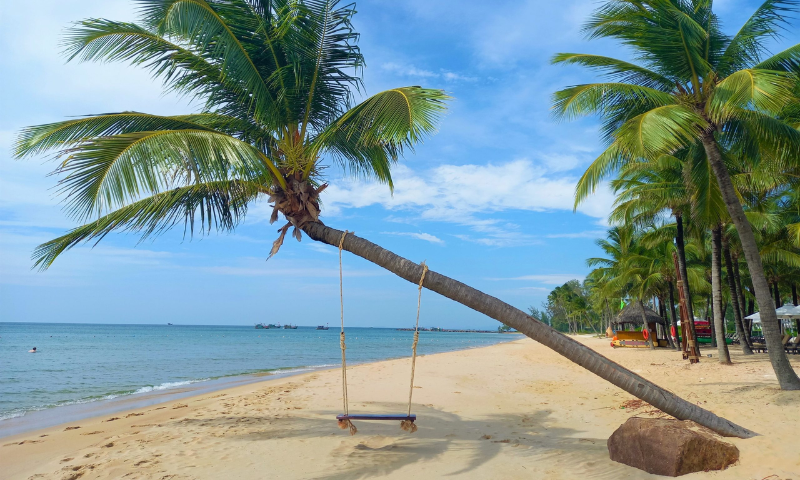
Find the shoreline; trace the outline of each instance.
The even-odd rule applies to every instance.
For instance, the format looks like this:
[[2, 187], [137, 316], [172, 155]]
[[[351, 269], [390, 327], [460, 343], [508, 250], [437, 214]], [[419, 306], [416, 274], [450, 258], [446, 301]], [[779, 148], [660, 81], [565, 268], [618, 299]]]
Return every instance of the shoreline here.
[[[255, 373], [234, 374], [215, 378], [187, 380], [185, 384], [159, 390], [159, 386], [143, 387], [129, 393], [118, 394], [110, 398], [105, 397], [81, 399], [68, 404], [48, 406], [40, 409], [25, 410], [21, 415], [0, 419], [0, 440], [14, 436], [78, 421], [160, 404], [255, 383], [266, 382], [317, 371], [336, 369], [336, 365], [290, 367]], [[400, 360], [410, 358], [410, 354], [375, 361], [359, 362], [349, 362], [348, 368], [384, 361]], [[462, 348], [435, 353], [431, 355], [488, 347], [486, 346], [470, 346]], [[517, 339], [506, 339], [497, 344], [512, 342]], [[152, 388], [148, 391], [138, 392], [145, 388]]]
[[[359, 431], [354, 437], [336, 427], [335, 416], [342, 408], [341, 376], [338, 369], [313, 371], [244, 385], [109, 415], [105, 415], [5, 438], [0, 444], [0, 469], [6, 479], [120, 478], [124, 476], [159, 479], [286, 478], [344, 479], [377, 476], [401, 480], [425, 470], [425, 478], [457, 477], [461, 478], [636, 479], [660, 478], [609, 460], [606, 442], [611, 433], [631, 416], [658, 417], [664, 415], [648, 405], [634, 405], [634, 398], [530, 339], [523, 338], [490, 346], [418, 356], [412, 412], [418, 415], [416, 434], [403, 433], [395, 422], [355, 422]], [[734, 366], [724, 366], [711, 359], [690, 366], [673, 350], [611, 349], [606, 340], [575, 335], [575, 339], [679, 395], [761, 434], [753, 439], [724, 439], [740, 448], [740, 462], [721, 472], [689, 474], [686, 479], [795, 478], [800, 463], [796, 450], [796, 426], [792, 419], [800, 406], [800, 392], [783, 392], [778, 389], [767, 355], [746, 356], [731, 350]], [[408, 395], [409, 366], [406, 358], [360, 364], [347, 369], [351, 413], [405, 412]], [[790, 358], [794, 367], [800, 370], [800, 358]]]

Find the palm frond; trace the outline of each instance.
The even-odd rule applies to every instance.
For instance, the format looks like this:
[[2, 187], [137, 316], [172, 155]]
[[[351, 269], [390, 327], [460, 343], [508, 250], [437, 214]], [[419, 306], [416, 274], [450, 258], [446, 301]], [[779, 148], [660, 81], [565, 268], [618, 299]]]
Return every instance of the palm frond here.
[[734, 72], [748, 67], [775, 70], [775, 68], [754, 65], [759, 64], [763, 54], [767, 52], [764, 40], [779, 38], [781, 30], [788, 22], [789, 15], [797, 11], [798, 0], [766, 0], [762, 4], [745, 23], [739, 31], [730, 41], [721, 57], [717, 68], [719, 73], [724, 77]]
[[666, 92], [671, 91], [675, 85], [674, 81], [658, 73], [641, 66], [628, 62], [608, 57], [596, 55], [571, 53], [559, 53], [552, 58], [551, 63], [556, 64], [574, 64], [598, 70], [605, 76], [623, 83], [629, 83]]
[[235, 22], [225, 19], [219, 10], [227, 8], [224, 3], [210, 2], [203, 0], [142, 0], [140, 10], [145, 21], [159, 36], [173, 36], [187, 43], [202, 55], [217, 59], [224, 78], [231, 78], [238, 84], [241, 94], [250, 99], [245, 103], [257, 121], [275, 128], [280, 127], [280, 120], [283, 116], [278, 102], [276, 93], [270, 90], [265, 79], [273, 72], [262, 72], [256, 65], [242, 38], [238, 37], [231, 26]]
[[798, 223], [788, 224], [787, 227], [792, 243], [797, 247], [800, 248], [800, 222]]
[[674, 98], [668, 93], [647, 87], [625, 83], [597, 83], [573, 86], [559, 91], [554, 94], [552, 100], [554, 117], [560, 120], [571, 120], [582, 116], [594, 114], [604, 115], [618, 105], [622, 105], [627, 109], [644, 107], [648, 109], [676, 103]]
[[299, 23], [296, 35], [297, 41], [291, 44], [297, 47], [289, 54], [295, 54], [299, 61], [294, 73], [298, 78], [298, 93], [305, 96], [303, 114], [303, 136], [310, 123], [319, 131], [341, 114], [343, 110], [352, 100], [351, 91], [353, 87], [357, 89], [362, 86], [360, 77], [345, 72], [351, 69], [355, 75], [364, 64], [363, 57], [357, 45], [358, 35], [354, 30], [351, 21], [355, 11], [355, 3], [338, 8], [339, 0], [309, 0], [302, 3], [302, 8], [306, 9], [305, 21]]
[[594, 193], [598, 185], [609, 176], [624, 165], [632, 161], [629, 157], [624, 156], [618, 145], [614, 143], [607, 148], [603, 153], [594, 160], [581, 177], [576, 185], [575, 196], [574, 211], [590, 195]]
[[202, 130], [210, 128], [194, 121], [192, 117], [166, 117], [137, 112], [121, 112], [95, 115], [64, 121], [24, 128], [17, 137], [14, 149], [14, 155], [18, 158], [39, 154], [54, 149], [64, 149], [90, 138], [110, 136], [135, 132], [186, 129], [193, 129]]
[[82, 226], [76, 228], [64, 235], [38, 246], [33, 253], [34, 266], [43, 270], [49, 268], [58, 256], [65, 251], [81, 243], [94, 240], [98, 242], [111, 232], [118, 231], [129, 231], [141, 233], [142, 239], [164, 232], [182, 221], [193, 234], [196, 225], [200, 232], [214, 228], [220, 231], [231, 231], [245, 215], [248, 203], [265, 190], [257, 184], [235, 180], [227, 180], [194, 184], [159, 193], [125, 206]]
[[620, 150], [626, 155], [634, 157], [655, 158], [664, 154], [669, 154], [694, 143], [703, 130], [707, 128], [707, 122], [699, 115], [683, 105], [666, 105], [648, 111], [629, 120], [617, 130], [615, 134]]
[[57, 171], [66, 175], [59, 183], [60, 192], [66, 195], [68, 212], [79, 218], [101, 214], [137, 200], [143, 195], [159, 193], [175, 187], [198, 182], [224, 181], [234, 178], [260, 181], [263, 185], [271, 185], [277, 175], [269, 167], [269, 162], [264, 155], [248, 144], [224, 134], [203, 130], [162, 130], [121, 134], [108, 137], [97, 137], [83, 142], [79, 148], [63, 152], [67, 157]]
[[435, 131], [438, 120], [445, 111], [445, 102], [451, 98], [441, 90], [426, 89], [419, 87], [403, 87], [378, 93], [344, 113], [316, 137], [312, 140], [315, 150], [331, 153], [346, 169], [390, 183], [389, 166], [406, 148], [410, 149]]
[[707, 111], [713, 120], [722, 123], [733, 116], [737, 112], [743, 109], [753, 108], [761, 112], [775, 115], [782, 111], [785, 105], [796, 100], [794, 89], [798, 79], [791, 73], [767, 70], [745, 69], [734, 73], [718, 83], [706, 107]]
[[796, 44], [762, 61], [754, 66], [753, 69], [759, 69], [792, 72], [800, 76], [800, 44]]

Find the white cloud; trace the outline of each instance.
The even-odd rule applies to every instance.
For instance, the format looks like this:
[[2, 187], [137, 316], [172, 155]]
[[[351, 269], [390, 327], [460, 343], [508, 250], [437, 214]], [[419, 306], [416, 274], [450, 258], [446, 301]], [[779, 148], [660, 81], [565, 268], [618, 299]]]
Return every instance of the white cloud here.
[[443, 70], [436, 72], [419, 68], [411, 64], [404, 65], [394, 62], [388, 62], [381, 65], [384, 70], [403, 76], [425, 78], [441, 78], [449, 82], [475, 82], [479, 78], [472, 76], [464, 75], [454, 72]]
[[426, 233], [402, 232], [381, 232], [381, 234], [388, 235], [405, 236], [425, 241], [432, 243], [444, 245], [445, 242], [441, 239], [433, 235]]
[[546, 238], [600, 238], [606, 235], [607, 231], [603, 230], [591, 230], [589, 231], [585, 231], [573, 233], [569, 233], [551, 234], [545, 235]]
[[[498, 225], [498, 220], [477, 218], [476, 215], [511, 210], [545, 211], [552, 210], [572, 210], [574, 202], [573, 191], [578, 178], [570, 175], [557, 176], [527, 159], [521, 159], [499, 164], [473, 165], [442, 165], [426, 172], [424, 177], [414, 172], [405, 165], [397, 165], [393, 175], [395, 186], [394, 195], [390, 194], [386, 186], [375, 182], [365, 182], [346, 180], [331, 186], [323, 193], [325, 215], [337, 215], [344, 209], [380, 205], [389, 210], [414, 210], [422, 220], [443, 221], [470, 226], [479, 231], [509, 230], [513, 225]], [[613, 195], [606, 189], [601, 189], [579, 207], [578, 211], [597, 218], [606, 218], [611, 209]]]
[[[213, 274], [250, 277], [257, 276], [286, 277], [333, 278], [338, 278], [339, 274], [339, 270], [334, 268], [273, 268], [266, 262], [262, 259], [258, 262], [264, 265], [242, 266], [224, 266], [204, 267], [200, 268], [201, 271]], [[348, 277], [364, 277], [381, 276], [389, 273], [379, 270], [353, 270], [343, 269], [343, 276]]]
[[528, 275], [508, 278], [488, 278], [488, 280], [499, 281], [511, 280], [518, 281], [532, 281], [549, 285], [561, 285], [571, 280], [581, 280], [585, 278], [585, 275], [581, 274], [536, 274], [532, 275]]
[[431, 71], [417, 68], [413, 65], [402, 65], [391, 62], [382, 64], [382, 69], [405, 76], [426, 77], [439, 77], [439, 74]]

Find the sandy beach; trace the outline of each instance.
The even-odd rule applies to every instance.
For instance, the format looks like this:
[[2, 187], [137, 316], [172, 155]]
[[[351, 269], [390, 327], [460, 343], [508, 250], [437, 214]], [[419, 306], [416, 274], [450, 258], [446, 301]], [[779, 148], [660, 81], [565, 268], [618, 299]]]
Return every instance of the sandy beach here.
[[[629, 416], [664, 416], [648, 405], [638, 406], [631, 396], [527, 338], [500, 345], [419, 357], [414, 403], [419, 429], [414, 435], [402, 432], [396, 422], [357, 422], [358, 434], [352, 437], [338, 428], [334, 416], [341, 411], [341, 370], [327, 370], [256, 383], [109, 416], [90, 419], [3, 439], [0, 448], [0, 479], [252, 479], [456, 478], [629, 479], [657, 477], [609, 460], [605, 440]], [[672, 350], [611, 349], [606, 340], [578, 336], [581, 341], [649, 379], [700, 405], [763, 435], [749, 440], [727, 439], [741, 449], [740, 462], [722, 472], [689, 474], [686, 478], [781, 480], [800, 479], [800, 444], [797, 421], [800, 410], [800, 392], [780, 392], [765, 354], [744, 357], [733, 347], [734, 366], [720, 366], [713, 357], [691, 366]], [[409, 362], [405, 359], [354, 366], [348, 373], [352, 412], [402, 412], [407, 395]], [[800, 356], [790, 356], [794, 367], [800, 371]]]

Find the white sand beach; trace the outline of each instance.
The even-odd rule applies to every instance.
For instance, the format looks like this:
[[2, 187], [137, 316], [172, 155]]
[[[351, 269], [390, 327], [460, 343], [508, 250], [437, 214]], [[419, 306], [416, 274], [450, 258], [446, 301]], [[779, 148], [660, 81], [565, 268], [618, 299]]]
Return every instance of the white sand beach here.
[[[606, 439], [629, 416], [663, 416], [651, 407], [625, 404], [634, 398], [529, 339], [483, 348], [419, 357], [414, 403], [419, 429], [415, 434], [402, 433], [397, 422], [355, 422], [359, 430], [355, 437], [337, 428], [335, 417], [342, 410], [340, 370], [326, 370], [257, 383], [128, 412], [81, 421], [3, 439], [0, 449], [0, 478], [7, 479], [303, 479], [408, 478], [541, 479], [641, 479], [658, 477], [609, 460]], [[800, 479], [800, 442], [797, 435], [800, 392], [780, 392], [765, 354], [744, 357], [733, 347], [734, 366], [721, 366], [711, 357], [692, 367], [672, 350], [613, 349], [602, 339], [578, 337], [582, 342], [683, 397], [762, 434], [753, 440], [727, 439], [740, 448], [740, 462], [722, 472], [688, 474], [684, 479]], [[349, 370], [351, 412], [403, 412], [407, 395], [409, 360], [401, 359], [356, 366]], [[790, 356], [794, 367], [800, 370], [800, 356]]]

